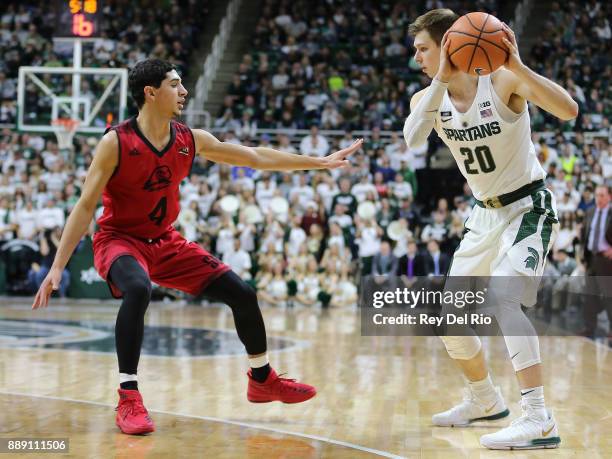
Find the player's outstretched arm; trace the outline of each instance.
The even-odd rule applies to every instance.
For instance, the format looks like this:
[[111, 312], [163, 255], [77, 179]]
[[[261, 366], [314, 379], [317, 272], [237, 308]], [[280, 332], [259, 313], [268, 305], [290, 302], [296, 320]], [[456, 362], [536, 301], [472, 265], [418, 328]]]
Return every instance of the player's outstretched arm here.
[[116, 133], [111, 131], [102, 138], [98, 145], [84, 184], [82, 194], [69, 216], [63, 231], [52, 267], [40, 286], [32, 305], [32, 309], [46, 307], [52, 291], [59, 289], [62, 273], [78, 243], [87, 229], [93, 217], [100, 196], [106, 184], [112, 175], [118, 163], [118, 139]]
[[514, 88], [513, 92], [562, 120], [568, 121], [577, 117], [579, 109], [577, 104], [564, 88], [550, 80], [538, 74], [522, 63], [519, 53], [514, 32], [504, 23], [503, 28], [509, 38], [503, 38], [504, 44], [509, 48], [509, 57], [505, 67], [513, 73], [514, 81], [511, 83]]
[[361, 147], [363, 140], [359, 139], [350, 146], [325, 157], [312, 157], [284, 152], [268, 148], [258, 147], [253, 148], [219, 141], [211, 134], [201, 129], [193, 129], [196, 146], [196, 151], [210, 161], [238, 166], [246, 166], [254, 169], [282, 171], [324, 169], [333, 169], [349, 165], [347, 158]]

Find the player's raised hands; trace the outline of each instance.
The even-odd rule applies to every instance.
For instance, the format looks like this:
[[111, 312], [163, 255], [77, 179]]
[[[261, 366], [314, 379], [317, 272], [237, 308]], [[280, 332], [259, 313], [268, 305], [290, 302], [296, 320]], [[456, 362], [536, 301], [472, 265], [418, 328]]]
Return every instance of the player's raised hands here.
[[434, 78], [448, 84], [449, 80], [460, 70], [455, 66], [451, 62], [449, 55], [450, 40], [448, 40], [448, 30], [444, 35], [441, 42], [440, 49], [440, 61], [437, 74]]
[[357, 139], [353, 144], [346, 148], [338, 151], [330, 155], [323, 158], [324, 162], [324, 169], [334, 169], [347, 166], [351, 163], [345, 158], [347, 158], [361, 148], [363, 143], [363, 139]]
[[32, 309], [35, 309], [47, 307], [49, 299], [51, 295], [54, 290], [58, 290], [60, 285], [62, 275], [62, 271], [52, 267], [47, 275], [43, 281], [35, 297], [34, 301], [32, 305]]
[[508, 61], [504, 64], [509, 70], [514, 71], [518, 69], [523, 65], [520, 57], [515, 35], [514, 33], [506, 23], [502, 23], [502, 27], [507, 36], [502, 38], [503, 43], [507, 46], [509, 52]]

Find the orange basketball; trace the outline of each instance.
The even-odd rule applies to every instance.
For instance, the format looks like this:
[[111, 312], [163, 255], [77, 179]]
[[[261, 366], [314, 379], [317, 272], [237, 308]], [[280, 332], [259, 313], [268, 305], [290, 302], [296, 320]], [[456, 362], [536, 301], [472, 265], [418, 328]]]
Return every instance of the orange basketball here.
[[506, 62], [508, 55], [508, 49], [501, 39], [507, 36], [502, 28], [502, 23], [495, 17], [487, 13], [479, 12], [472, 12], [461, 17], [451, 26], [447, 38], [450, 42], [449, 47], [449, 54], [451, 62], [462, 71], [472, 75], [485, 75], [494, 71]]

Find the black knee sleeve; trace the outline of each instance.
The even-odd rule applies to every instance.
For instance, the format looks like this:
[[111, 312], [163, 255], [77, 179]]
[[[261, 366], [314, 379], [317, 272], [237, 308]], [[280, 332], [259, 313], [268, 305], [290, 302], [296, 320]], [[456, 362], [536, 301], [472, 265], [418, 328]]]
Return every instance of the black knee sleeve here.
[[255, 355], [266, 352], [267, 344], [265, 326], [258, 303], [255, 290], [231, 270], [211, 283], [203, 292], [203, 296], [211, 301], [226, 303], [232, 310], [235, 324], [239, 338], [245, 346], [248, 354]]
[[117, 318], [115, 332], [115, 337], [120, 373], [136, 374], [142, 345], [144, 330], [144, 317], [150, 300], [152, 287], [149, 277], [144, 270], [132, 256], [124, 256], [119, 258], [113, 263], [109, 272], [110, 281], [122, 292], [123, 300]]

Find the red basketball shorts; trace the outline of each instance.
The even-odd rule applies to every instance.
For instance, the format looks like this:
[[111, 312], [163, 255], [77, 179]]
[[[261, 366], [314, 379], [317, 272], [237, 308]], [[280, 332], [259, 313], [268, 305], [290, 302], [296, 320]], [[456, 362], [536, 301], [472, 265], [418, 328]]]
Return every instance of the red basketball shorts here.
[[161, 286], [180, 290], [192, 295], [196, 295], [200, 293], [213, 281], [231, 269], [196, 243], [187, 241], [178, 231], [173, 229], [154, 240], [141, 239], [122, 233], [101, 230], [95, 233], [93, 240], [94, 262], [95, 267], [101, 277], [107, 281], [114, 297], [118, 298], [122, 296], [121, 292], [108, 280], [108, 274], [114, 261], [122, 256], [133, 256], [142, 267], [152, 281]]

